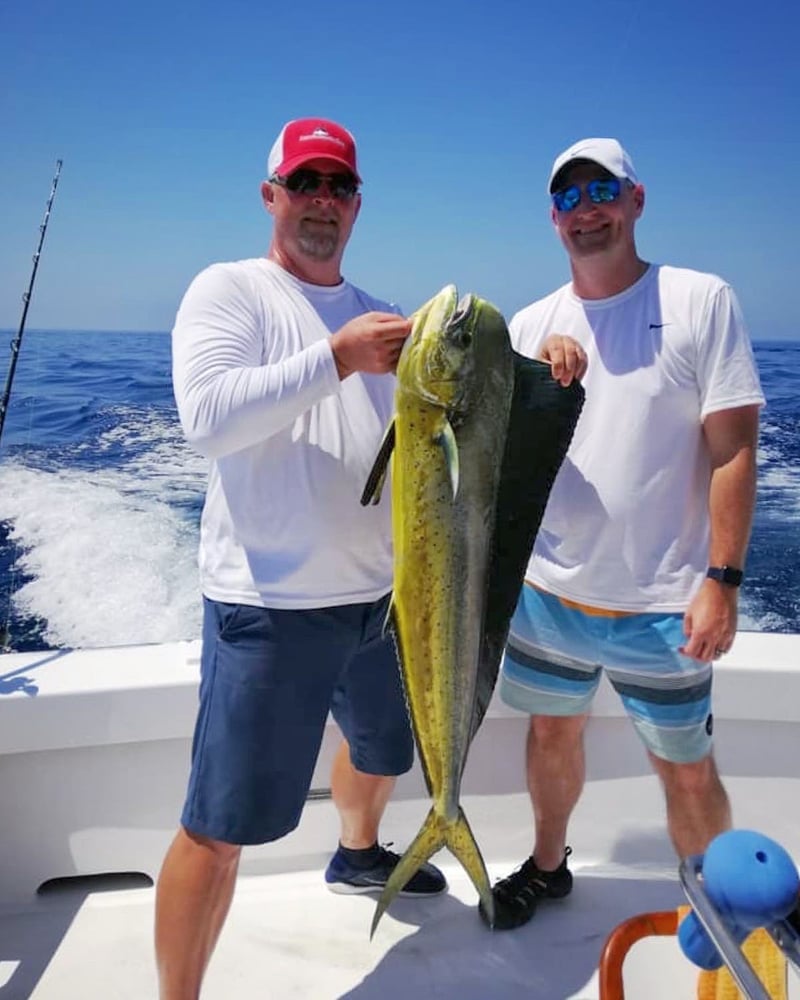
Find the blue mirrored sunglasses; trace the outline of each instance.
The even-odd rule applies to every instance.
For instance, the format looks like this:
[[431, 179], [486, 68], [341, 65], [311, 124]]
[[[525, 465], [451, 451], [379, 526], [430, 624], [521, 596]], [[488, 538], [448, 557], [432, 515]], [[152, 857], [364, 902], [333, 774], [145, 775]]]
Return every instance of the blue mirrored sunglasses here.
[[319, 192], [323, 185], [327, 183], [331, 196], [338, 200], [351, 200], [357, 192], [359, 187], [357, 179], [353, 174], [343, 172], [339, 173], [325, 174], [318, 171], [306, 168], [299, 168], [286, 177], [274, 175], [270, 178], [271, 182], [284, 187], [292, 193], [314, 196]]
[[584, 186], [574, 184], [553, 193], [552, 200], [555, 207], [559, 212], [569, 212], [576, 208], [581, 201], [582, 191], [585, 191], [591, 202], [595, 204], [602, 204], [612, 202], [619, 198], [621, 191], [621, 182], [617, 177], [596, 179], [587, 182]]

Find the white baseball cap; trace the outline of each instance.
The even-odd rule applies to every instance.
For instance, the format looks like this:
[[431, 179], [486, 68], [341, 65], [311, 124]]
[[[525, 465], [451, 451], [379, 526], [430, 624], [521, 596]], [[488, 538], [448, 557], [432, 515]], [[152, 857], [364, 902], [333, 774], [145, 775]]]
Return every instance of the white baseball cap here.
[[626, 179], [635, 185], [640, 184], [631, 159], [618, 140], [611, 138], [587, 138], [576, 142], [557, 157], [552, 166], [548, 183], [548, 194], [554, 191], [554, 182], [563, 169], [577, 161], [589, 161], [599, 165], [621, 180]]

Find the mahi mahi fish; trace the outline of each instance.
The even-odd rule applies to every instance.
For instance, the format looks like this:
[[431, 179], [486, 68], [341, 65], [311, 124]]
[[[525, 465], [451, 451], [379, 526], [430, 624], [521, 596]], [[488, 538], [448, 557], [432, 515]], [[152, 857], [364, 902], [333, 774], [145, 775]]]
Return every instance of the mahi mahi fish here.
[[495, 909], [484, 859], [458, 800], [469, 747], [491, 700], [510, 621], [553, 480], [565, 454], [584, 399], [579, 382], [563, 388], [552, 377], [549, 366], [513, 352], [504, 318], [489, 302], [470, 294], [459, 300], [456, 288], [449, 284], [416, 312], [398, 364], [395, 412], [362, 495], [362, 503], [378, 503], [390, 458], [394, 555], [394, 585], [388, 621], [394, 635], [416, 744], [432, 805], [423, 825], [391, 875], [377, 903], [370, 936], [396, 893], [435, 852], [446, 846], [468, 872], [491, 924]]

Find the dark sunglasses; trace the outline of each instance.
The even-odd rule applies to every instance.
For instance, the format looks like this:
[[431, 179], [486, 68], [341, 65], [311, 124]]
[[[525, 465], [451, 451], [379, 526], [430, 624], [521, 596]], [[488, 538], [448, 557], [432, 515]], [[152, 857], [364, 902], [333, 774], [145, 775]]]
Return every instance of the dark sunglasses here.
[[583, 187], [576, 184], [571, 185], [552, 194], [552, 200], [555, 207], [559, 212], [570, 212], [579, 205], [584, 189], [592, 203], [597, 204], [610, 203], [618, 199], [621, 193], [621, 182], [617, 177], [596, 179], [587, 182]]
[[312, 169], [301, 168], [294, 171], [286, 177], [275, 175], [269, 179], [275, 183], [293, 193], [313, 196], [317, 194], [326, 182], [332, 197], [338, 200], [345, 201], [352, 199], [358, 191], [359, 183], [355, 176], [350, 173], [342, 173], [324, 174]]

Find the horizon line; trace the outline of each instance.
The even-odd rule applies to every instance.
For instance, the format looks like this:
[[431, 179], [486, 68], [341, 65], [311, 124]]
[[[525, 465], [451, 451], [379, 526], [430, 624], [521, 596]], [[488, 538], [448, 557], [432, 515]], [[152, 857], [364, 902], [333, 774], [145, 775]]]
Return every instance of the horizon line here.
[[[74, 333], [141, 334], [145, 335], [164, 334], [170, 334], [172, 329], [139, 329], [135, 328], [67, 327], [32, 327], [25, 329], [24, 333], [40, 333], [45, 334]], [[751, 335], [752, 344], [775, 342], [791, 342], [800, 341], [800, 330], [798, 333], [785, 336], [766, 336], [756, 337]], [[10, 334], [15, 337], [19, 332], [18, 328], [6, 327], [0, 327], [0, 334]]]

